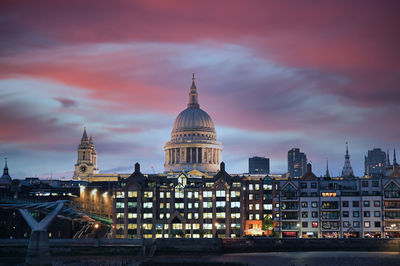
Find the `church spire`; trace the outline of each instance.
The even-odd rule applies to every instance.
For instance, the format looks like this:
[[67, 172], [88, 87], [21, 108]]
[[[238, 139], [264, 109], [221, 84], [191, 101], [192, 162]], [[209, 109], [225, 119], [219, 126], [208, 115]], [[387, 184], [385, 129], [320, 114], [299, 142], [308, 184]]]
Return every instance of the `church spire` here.
[[386, 160], [387, 158], [387, 165], [385, 166], [389, 167], [391, 165], [390, 162], [389, 149], [387, 149]]
[[3, 170], [3, 174], [1, 178], [9, 181], [11, 180], [11, 177], [9, 175], [9, 171], [7, 163], [7, 158], [5, 158], [5, 165]]
[[188, 108], [199, 108], [198, 99], [197, 87], [196, 87], [194, 74], [193, 72], [192, 81], [192, 82], [189, 95], [189, 101]]
[[396, 152], [394, 148], [393, 161], [393, 165], [397, 164], [396, 156]]
[[84, 131], [82, 136], [81, 141], [88, 141], [88, 135], [87, 137], [86, 127], [84, 127]]
[[328, 163], [328, 159], [326, 159], [326, 172], [325, 177], [330, 178], [329, 168]]
[[346, 152], [345, 157], [344, 155], [345, 160], [342, 172], [342, 177], [344, 177], [346, 178], [354, 176], [354, 174], [350, 161], [350, 157], [348, 149], [348, 142], [346, 142]]

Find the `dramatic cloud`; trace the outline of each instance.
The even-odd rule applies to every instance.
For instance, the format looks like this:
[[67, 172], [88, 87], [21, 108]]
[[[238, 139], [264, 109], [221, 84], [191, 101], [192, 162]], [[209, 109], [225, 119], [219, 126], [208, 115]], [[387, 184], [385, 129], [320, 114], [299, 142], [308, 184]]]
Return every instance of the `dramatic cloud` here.
[[224, 159], [230, 172], [247, 172], [247, 158], [256, 154], [272, 158], [272, 172], [285, 172], [287, 150], [296, 146], [304, 150], [312, 161], [317, 174], [324, 173], [325, 158], [329, 157], [333, 174], [337, 174], [342, 166], [345, 140], [350, 141], [353, 167], [358, 175], [363, 175], [363, 155], [373, 147], [396, 148], [400, 131], [398, 120], [400, 95], [398, 13], [399, 1], [295, 1], [113, 1], [72, 1], [4, 1], [0, 2], [0, 119], [2, 126], [0, 133], [0, 156], [8, 156], [17, 176], [58, 174], [63, 175], [71, 173], [76, 155], [76, 149], [84, 126], [94, 135], [101, 171], [130, 171], [134, 162], [140, 161], [146, 172], [163, 171], [163, 145], [168, 139], [174, 118], [186, 105], [191, 73], [196, 73], [201, 107], [211, 115], [218, 129], [218, 137], [224, 146]]

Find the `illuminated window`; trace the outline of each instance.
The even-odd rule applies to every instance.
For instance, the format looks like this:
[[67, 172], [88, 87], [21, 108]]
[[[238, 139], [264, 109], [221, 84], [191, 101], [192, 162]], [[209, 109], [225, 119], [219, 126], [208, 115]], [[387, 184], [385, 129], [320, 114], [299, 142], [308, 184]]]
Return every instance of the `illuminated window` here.
[[241, 187], [241, 183], [239, 182], [233, 182], [232, 185], [232, 187]]
[[336, 197], [336, 192], [322, 192], [322, 197]]
[[249, 200], [253, 200], [253, 194], [249, 194], [248, 197], [249, 195]]
[[255, 204], [255, 210], [259, 210], [260, 208], [260, 204]]
[[124, 213], [117, 213], [116, 217], [117, 219], [120, 218], [124, 218]]
[[212, 230], [212, 224], [203, 224], [203, 229], [208, 230]]
[[234, 202], [231, 202], [231, 208], [236, 208], [234, 207], [240, 208], [240, 202], [236, 201], [232, 201]]
[[203, 213], [203, 219], [212, 219], [212, 213], [206, 212], [208, 213]]
[[259, 190], [260, 188], [259, 184], [255, 184], [255, 190]]
[[192, 209], [192, 203], [188, 203], [188, 209]]
[[212, 202], [203, 202], [203, 208], [212, 208]]
[[121, 192], [117, 191], [116, 193], [116, 197], [119, 198], [124, 198], [124, 192]]
[[224, 201], [217, 201], [216, 203], [216, 207], [225, 207], [226, 206], [226, 202]]
[[128, 193], [128, 197], [131, 198], [136, 198], [137, 196], [137, 191], [129, 191]]
[[240, 217], [240, 213], [231, 213], [231, 218], [234, 219], [239, 219]]
[[184, 191], [182, 190], [176, 190], [175, 193], [175, 198], [184, 198]]
[[119, 230], [117, 229], [122, 229], [123, 231], [124, 227], [124, 224], [116, 224], [116, 229]]
[[187, 213], [187, 217], [188, 219], [192, 219], [192, 213]]
[[153, 203], [151, 202], [144, 202], [143, 204], [143, 208], [152, 208], [153, 207]]
[[175, 203], [175, 208], [178, 209], [183, 209], [184, 207], [184, 203]]
[[263, 187], [264, 190], [272, 190], [272, 185], [266, 184], [264, 184]]
[[198, 219], [199, 217], [199, 213], [194, 213], [194, 219]]
[[272, 210], [272, 204], [264, 204], [264, 208], [263, 206], [264, 210]]
[[148, 223], [144, 223], [143, 225], [143, 229], [147, 230], [151, 230], [152, 228], [152, 224]]
[[216, 197], [225, 197], [225, 190], [217, 190], [216, 193]]
[[151, 219], [152, 217], [152, 213], [144, 213], [143, 216], [144, 219]]
[[137, 229], [137, 224], [128, 224], [128, 229]]
[[187, 195], [188, 198], [192, 198], [192, 194], [194, 194], [192, 192], [188, 192]]
[[255, 215], [255, 220], [260, 220], [260, 215], [258, 214]]
[[122, 202], [116, 202], [116, 208], [124, 208], [124, 203]]
[[164, 207], [164, 203], [160, 203], [160, 209], [163, 209]]
[[249, 184], [248, 188], [249, 190], [253, 190], [253, 184]]
[[159, 219], [163, 219], [164, 217], [164, 213], [160, 213], [159, 217], [161, 218]]
[[313, 223], [312, 221], [312, 226], [313, 228], [317, 228], [318, 226], [318, 222], [314, 221]]
[[203, 197], [206, 198], [212, 197], [212, 192], [210, 191], [203, 191]]
[[128, 213], [128, 219], [136, 219], [137, 217], [137, 213]]
[[153, 192], [151, 191], [145, 191], [144, 193], [144, 197], [147, 198], [153, 198]]
[[183, 225], [180, 223], [173, 223], [172, 225], [172, 229], [175, 230], [179, 230], [183, 229]]
[[249, 204], [249, 210], [253, 210], [253, 204]]
[[194, 196], [197, 200], [199, 197], [199, 192], [194, 192]]
[[160, 192], [160, 198], [164, 198], [164, 192]]

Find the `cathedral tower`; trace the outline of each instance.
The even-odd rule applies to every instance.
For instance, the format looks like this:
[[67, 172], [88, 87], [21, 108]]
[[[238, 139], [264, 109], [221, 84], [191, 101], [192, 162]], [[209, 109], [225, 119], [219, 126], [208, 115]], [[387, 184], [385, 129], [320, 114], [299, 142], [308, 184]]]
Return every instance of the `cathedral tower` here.
[[98, 174], [99, 170], [97, 166], [97, 153], [94, 145], [92, 135], [89, 140], [85, 127], [81, 140], [81, 142], [78, 147], [78, 157], [77, 162], [75, 165], [75, 170], [73, 178], [76, 179], [80, 179], [80, 177], [86, 177], [94, 174]]

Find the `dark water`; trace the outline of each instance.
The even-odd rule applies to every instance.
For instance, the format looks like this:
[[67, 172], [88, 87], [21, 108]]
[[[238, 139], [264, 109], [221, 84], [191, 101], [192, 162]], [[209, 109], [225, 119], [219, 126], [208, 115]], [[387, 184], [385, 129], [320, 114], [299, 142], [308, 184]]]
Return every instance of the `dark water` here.
[[[79, 257], [68, 256], [62, 257], [53, 257], [53, 265], [85, 265], [89, 266], [100, 265], [113, 265], [117, 266], [128, 265], [194, 265], [253, 265], [264, 265], [313, 266], [317, 266], [321, 265], [326, 266], [332, 265], [367, 266], [371, 265], [375, 266], [382, 265], [388, 266], [393, 265], [400, 265], [400, 252], [327, 252], [281, 252], [259, 253], [241, 253], [205, 256], [204, 255], [198, 256], [189, 255], [181, 256], [156, 256], [151, 258], [131, 257], [109, 256]], [[0, 265], [24, 265], [24, 258], [0, 258]]]

